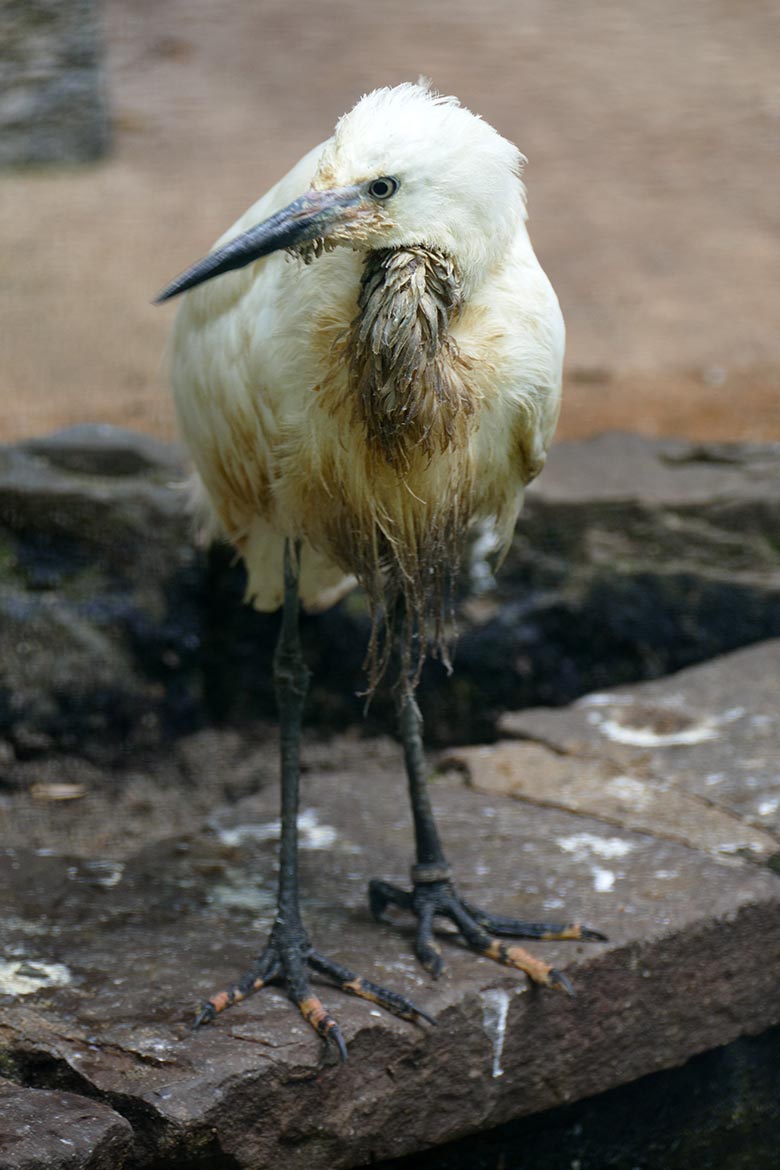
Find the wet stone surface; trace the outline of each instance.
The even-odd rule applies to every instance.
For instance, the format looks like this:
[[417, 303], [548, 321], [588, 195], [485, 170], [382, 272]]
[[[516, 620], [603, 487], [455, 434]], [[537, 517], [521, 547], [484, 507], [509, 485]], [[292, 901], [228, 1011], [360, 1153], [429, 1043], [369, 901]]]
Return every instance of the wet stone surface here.
[[[763, 856], [780, 837], [780, 640], [773, 640], [661, 680], [589, 695], [562, 711], [540, 709], [506, 714], [500, 722], [500, 731], [544, 743], [565, 758], [594, 757], [629, 779], [647, 777], [672, 794], [671, 800], [693, 800], [701, 810], [701, 823], [688, 829], [693, 844], [698, 844], [697, 835], [714, 813], [730, 818], [734, 829], [731, 851], [746, 849]], [[720, 850], [729, 852], [727, 828]], [[632, 784], [624, 785], [630, 806]]]
[[[190, 1027], [198, 1002], [240, 973], [260, 945], [274, 913], [277, 793], [269, 779], [258, 792], [215, 805], [205, 825], [129, 848], [67, 854], [51, 826], [48, 845], [35, 851], [8, 839], [0, 861], [0, 926], [5, 942], [0, 981], [0, 1073], [21, 1086], [83, 1096], [127, 1118], [134, 1134], [126, 1166], [340, 1169], [401, 1155], [600, 1092], [780, 1022], [780, 879], [770, 866], [777, 823], [743, 818], [738, 789], [750, 774], [741, 765], [746, 749], [771, 755], [772, 737], [739, 739], [739, 726], [766, 713], [780, 648], [767, 644], [645, 688], [624, 691], [614, 710], [625, 712], [628, 697], [710, 726], [736, 691], [746, 714], [717, 723], [719, 739], [641, 747], [610, 740], [587, 715], [611, 710], [601, 698], [560, 713], [531, 712], [507, 722], [507, 729], [533, 737], [515, 747], [547, 752], [554, 741], [560, 762], [582, 759], [585, 775], [665, 785], [681, 805], [702, 800], [701, 832], [682, 812], [675, 832], [669, 820], [619, 816], [635, 787], [613, 787], [602, 818], [596, 795], [576, 791], [567, 808], [566, 789], [578, 776], [552, 769], [549, 793], [541, 756], [514, 794], [501, 769], [472, 757], [436, 777], [433, 794], [459, 886], [475, 904], [512, 915], [585, 920], [610, 935], [606, 944], [537, 943], [532, 950], [566, 970], [577, 990], [577, 1000], [528, 986], [525, 979], [445, 940], [446, 974], [435, 984], [415, 964], [409, 920], [375, 925], [367, 913], [365, 887], [372, 875], [405, 883], [412, 839], [399, 755], [391, 744], [343, 740], [308, 749], [301, 822], [303, 909], [313, 939], [324, 952], [372, 979], [407, 993], [438, 1018], [438, 1027], [414, 1027], [322, 985], [317, 991], [339, 1021], [349, 1046], [350, 1063], [341, 1068], [277, 989], [266, 989], [194, 1034]], [[190, 791], [209, 784], [214, 759], [201, 739], [202, 776], [191, 758]], [[716, 743], [706, 767], [725, 774], [701, 799], [697, 786]], [[770, 800], [768, 763], [761, 795]]]

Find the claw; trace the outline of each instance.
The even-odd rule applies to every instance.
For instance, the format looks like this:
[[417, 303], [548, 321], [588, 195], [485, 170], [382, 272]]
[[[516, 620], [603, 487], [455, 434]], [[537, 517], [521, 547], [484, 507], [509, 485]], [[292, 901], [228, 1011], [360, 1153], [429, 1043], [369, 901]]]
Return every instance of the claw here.
[[437, 944], [431, 942], [427, 944], [417, 944], [415, 948], [415, 952], [418, 959], [425, 970], [435, 979], [439, 978], [444, 968], [444, 964], [440, 949]]
[[334, 1022], [332, 1027], [329, 1031], [326, 1038], [330, 1041], [334, 1043], [338, 1051], [341, 1063], [345, 1066], [348, 1062], [348, 1057], [346, 1044], [338, 1025]]
[[[232, 985], [228, 988], [213, 995], [203, 1005], [193, 1025], [194, 1030], [204, 1024], [212, 1022], [218, 1014], [235, 1003], [245, 998], [246, 994], [241, 983]], [[258, 981], [261, 987], [263, 981]]]
[[217, 1015], [217, 1011], [211, 1001], [207, 1001], [202, 1004], [201, 1009], [192, 1024], [192, 1030], [194, 1031], [206, 1024], [213, 1022]]
[[433, 1019], [406, 997], [380, 987], [361, 977], [356, 977], [342, 983], [342, 990], [363, 999], [377, 1004], [398, 1017], [414, 1022], [424, 1019], [430, 1023], [436, 1023]]
[[580, 930], [580, 938], [584, 941], [596, 941], [605, 942], [609, 941], [608, 936], [602, 932], [588, 927], [583, 926]]
[[550, 968], [547, 978], [547, 985], [552, 988], [559, 988], [567, 994], [571, 998], [576, 998], [576, 992], [571, 982], [565, 974], [556, 968]]
[[418, 924], [415, 945], [415, 953], [424, 968], [437, 980], [441, 974], [444, 966], [440, 947], [433, 937], [433, 906], [424, 904], [420, 909], [418, 915]]
[[322, 1003], [316, 996], [311, 995], [296, 1003], [306, 1022], [326, 1041], [332, 1041], [338, 1049], [342, 1062], [346, 1064], [347, 1058], [346, 1045], [337, 1023], [329, 1014]]
[[298, 1006], [304, 1018], [317, 1033], [326, 1041], [334, 1044], [338, 1052], [342, 1064], [346, 1064], [348, 1059], [346, 1043], [338, 1025], [316, 997], [312, 996], [299, 1003]]
[[418, 1007], [414, 1006], [414, 1010], [417, 1016], [432, 1026], [438, 1026], [438, 1022], [437, 1019]]

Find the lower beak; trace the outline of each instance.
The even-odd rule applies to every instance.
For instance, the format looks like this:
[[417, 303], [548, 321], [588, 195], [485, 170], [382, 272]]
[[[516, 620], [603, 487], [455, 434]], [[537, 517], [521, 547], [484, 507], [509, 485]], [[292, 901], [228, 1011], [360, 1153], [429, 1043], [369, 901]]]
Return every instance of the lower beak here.
[[172, 281], [154, 300], [157, 305], [221, 274], [243, 267], [256, 260], [281, 249], [288, 249], [319, 238], [326, 238], [337, 229], [355, 218], [363, 198], [363, 191], [357, 187], [348, 187], [321, 192], [312, 190], [263, 222], [243, 233], [196, 263]]

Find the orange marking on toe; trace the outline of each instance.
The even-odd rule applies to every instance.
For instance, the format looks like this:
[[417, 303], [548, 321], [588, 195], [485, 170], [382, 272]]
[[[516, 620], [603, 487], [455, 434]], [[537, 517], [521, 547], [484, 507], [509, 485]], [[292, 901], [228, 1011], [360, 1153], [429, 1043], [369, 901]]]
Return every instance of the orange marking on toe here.
[[335, 1022], [328, 1014], [326, 1009], [317, 997], [312, 996], [300, 1002], [299, 1008], [304, 1018], [319, 1034], [323, 1035], [335, 1026]]
[[582, 926], [578, 923], [574, 923], [564, 927], [560, 932], [548, 932], [540, 936], [542, 939], [550, 941], [567, 940], [582, 940]]
[[223, 1011], [227, 1008], [245, 999], [250, 992], [260, 990], [264, 985], [264, 980], [258, 977], [253, 983], [250, 991], [245, 991], [237, 986], [233, 986], [214, 995], [208, 1001], [217, 1014]]
[[355, 978], [342, 984], [342, 990], [349, 992], [365, 1000], [381, 1005], [381, 1001], [375, 993], [365, 987], [364, 980], [360, 977]]
[[484, 953], [488, 957], [504, 965], [510, 966], [523, 971], [535, 982], [544, 986], [550, 986], [550, 973], [553, 966], [543, 962], [518, 945], [509, 945], [494, 938]]
[[219, 1013], [234, 1003], [234, 997], [231, 992], [226, 990], [213, 995], [208, 1001], [216, 1013]]

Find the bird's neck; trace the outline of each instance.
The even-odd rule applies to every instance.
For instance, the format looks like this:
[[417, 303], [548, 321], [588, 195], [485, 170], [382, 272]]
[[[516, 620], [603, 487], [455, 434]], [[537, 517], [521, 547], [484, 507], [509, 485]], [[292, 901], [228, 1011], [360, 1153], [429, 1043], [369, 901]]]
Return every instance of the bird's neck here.
[[462, 307], [461, 283], [452, 260], [422, 247], [371, 251], [365, 262], [358, 303], [359, 311], [351, 327], [348, 347], [351, 391], [357, 413], [364, 424], [367, 440], [392, 465], [402, 472], [409, 467], [413, 450], [420, 449], [426, 458], [464, 441], [475, 404], [464, 377], [465, 365], [450, 334], [450, 325]]

